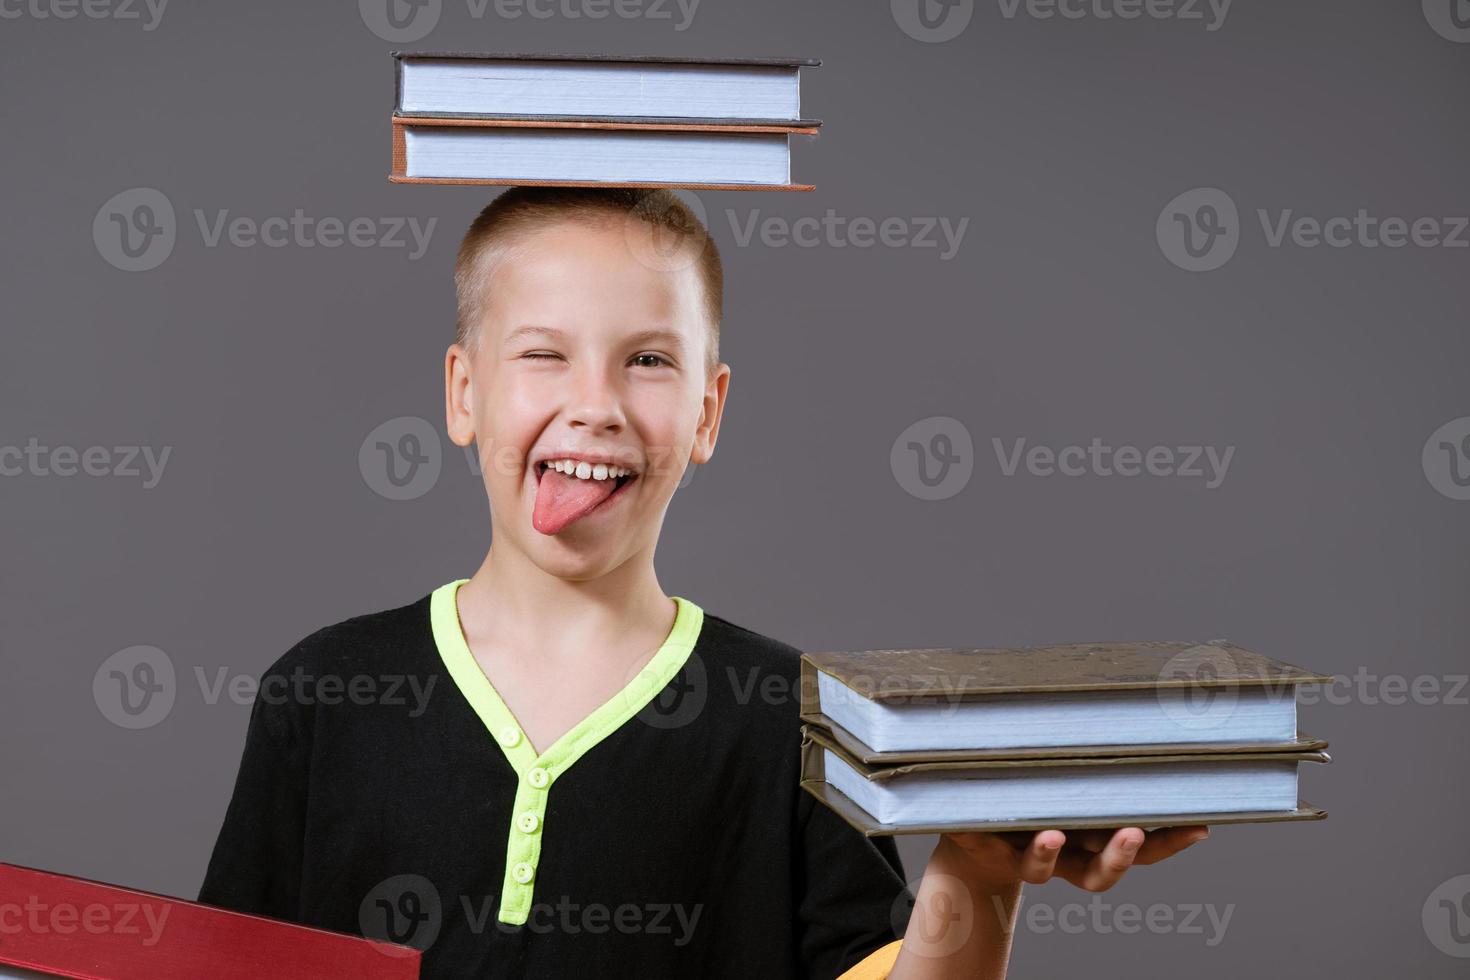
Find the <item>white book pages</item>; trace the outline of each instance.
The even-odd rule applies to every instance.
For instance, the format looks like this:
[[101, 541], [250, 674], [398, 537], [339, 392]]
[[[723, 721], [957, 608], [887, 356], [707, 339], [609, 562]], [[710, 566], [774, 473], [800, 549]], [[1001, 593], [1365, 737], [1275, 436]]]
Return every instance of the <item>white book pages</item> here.
[[523, 180], [684, 183], [789, 184], [789, 149], [786, 133], [771, 134], [477, 127], [423, 128], [405, 126], [406, 176], [417, 177]]
[[965, 701], [941, 697], [935, 702], [886, 703], [863, 697], [828, 674], [818, 672], [818, 690], [822, 712], [874, 751], [907, 751], [1210, 742], [1274, 742], [1295, 740], [1297, 721], [1294, 688], [1278, 689], [1234, 686], [1217, 689], [1163, 688], [1155, 690], [993, 695]]
[[1080, 766], [1041, 766], [942, 772], [922, 772], [881, 780], [867, 780], [833, 752], [824, 749], [825, 780], [881, 822], [894, 825], [1015, 820], [1041, 820], [1159, 815], [1293, 810], [1297, 805], [1297, 762], [1264, 760]]
[[518, 61], [408, 61], [402, 62], [401, 112], [412, 113], [631, 116], [793, 120], [799, 117], [799, 69], [793, 66], [753, 66], [633, 63], [577, 63]]

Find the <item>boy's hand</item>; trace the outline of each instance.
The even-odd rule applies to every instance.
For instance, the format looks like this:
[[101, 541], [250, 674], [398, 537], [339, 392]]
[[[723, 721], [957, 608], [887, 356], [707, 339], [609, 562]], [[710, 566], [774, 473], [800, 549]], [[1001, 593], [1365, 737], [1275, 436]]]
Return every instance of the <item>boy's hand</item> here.
[[1039, 884], [1058, 876], [1087, 891], [1100, 892], [1113, 887], [1133, 864], [1151, 864], [1173, 855], [1209, 835], [1203, 824], [1145, 831], [1136, 827], [1113, 830], [1047, 830], [1035, 833], [955, 833], [942, 835], [923, 876], [902, 946], [889, 976], [890, 980], [1004, 980], [1022, 883]]
[[1146, 831], [1136, 827], [1113, 830], [1048, 830], [1035, 833], [959, 833], [943, 835], [934, 856], [948, 872], [967, 882], [976, 892], [993, 893], [1021, 882], [1039, 884], [1058, 876], [1087, 891], [1098, 892], [1114, 887], [1132, 865], [1154, 864], [1209, 836], [1208, 828], [1201, 824]]

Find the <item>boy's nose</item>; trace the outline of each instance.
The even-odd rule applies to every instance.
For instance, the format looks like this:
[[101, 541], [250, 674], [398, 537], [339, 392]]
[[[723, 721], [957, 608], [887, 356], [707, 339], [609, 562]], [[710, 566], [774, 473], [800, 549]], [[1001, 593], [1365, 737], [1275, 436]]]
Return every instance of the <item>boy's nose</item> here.
[[579, 386], [569, 413], [569, 422], [575, 428], [590, 429], [593, 433], [606, 432], [619, 432], [625, 426], [625, 419], [616, 393], [610, 385], [598, 380], [589, 379]]

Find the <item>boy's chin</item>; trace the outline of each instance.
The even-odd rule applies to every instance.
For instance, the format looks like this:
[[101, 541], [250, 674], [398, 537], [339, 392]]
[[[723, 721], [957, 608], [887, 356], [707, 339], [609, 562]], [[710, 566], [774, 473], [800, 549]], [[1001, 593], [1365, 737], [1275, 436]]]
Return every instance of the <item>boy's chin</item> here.
[[621, 536], [598, 534], [578, 534], [574, 527], [555, 535], [545, 535], [528, 527], [531, 540], [527, 542], [529, 558], [542, 570], [558, 578], [569, 581], [590, 581], [604, 576], [625, 562], [629, 554]]

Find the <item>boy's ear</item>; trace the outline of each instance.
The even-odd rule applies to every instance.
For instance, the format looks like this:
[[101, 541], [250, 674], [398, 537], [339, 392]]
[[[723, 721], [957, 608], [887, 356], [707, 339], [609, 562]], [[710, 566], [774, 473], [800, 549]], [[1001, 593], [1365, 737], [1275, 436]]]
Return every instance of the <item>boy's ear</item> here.
[[719, 363], [711, 374], [705, 390], [700, 421], [696, 429], [690, 462], [697, 464], [706, 463], [712, 457], [727, 395], [731, 374], [730, 365]]
[[471, 364], [468, 354], [459, 344], [452, 344], [446, 352], [445, 369], [446, 424], [449, 437], [454, 444], [463, 447], [471, 445], [475, 438], [475, 432], [470, 374]]

